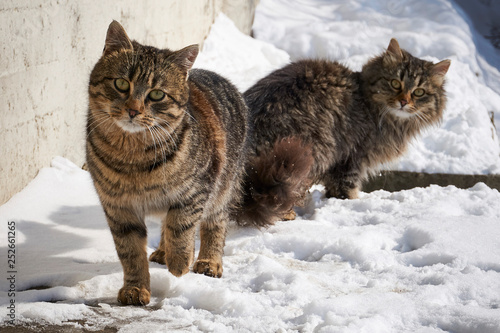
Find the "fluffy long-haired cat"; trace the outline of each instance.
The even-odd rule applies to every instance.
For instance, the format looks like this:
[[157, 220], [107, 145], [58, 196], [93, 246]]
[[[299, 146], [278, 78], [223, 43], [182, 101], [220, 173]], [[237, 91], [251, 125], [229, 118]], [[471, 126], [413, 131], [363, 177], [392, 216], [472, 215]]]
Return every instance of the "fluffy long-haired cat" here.
[[147, 238], [145, 215], [152, 213], [166, 213], [162, 223], [162, 237], [158, 248], [149, 259], [166, 265], [172, 274], [180, 276], [188, 272], [194, 260], [196, 228], [200, 228], [201, 248], [193, 268], [194, 272], [216, 277], [222, 276], [222, 257], [227, 223], [231, 209], [239, 203], [247, 145], [247, 109], [241, 95], [231, 83], [213, 72], [191, 68], [198, 54], [198, 45], [192, 45], [176, 52], [142, 45], [129, 39], [123, 27], [114, 20], [109, 26], [103, 54], [90, 74], [86, 153], [88, 167], [107, 219], [124, 272], [124, 283], [118, 294], [118, 301], [123, 304], [144, 305], [150, 302], [150, 280], [146, 250]]
[[423, 129], [440, 121], [446, 102], [444, 79], [450, 65], [450, 60], [444, 60], [436, 64], [416, 58], [401, 48], [396, 40], [392, 39], [386, 51], [364, 65], [361, 72], [354, 72], [339, 63], [325, 60], [305, 60], [296, 62], [274, 72], [262, 79], [244, 93], [245, 100], [249, 108], [251, 124], [254, 128], [251, 156], [247, 168], [245, 203], [246, 209], [238, 217], [240, 224], [267, 225], [285, 216], [313, 183], [324, 183], [327, 197], [356, 198], [362, 182], [383, 163], [394, 160], [404, 152], [409, 142]]

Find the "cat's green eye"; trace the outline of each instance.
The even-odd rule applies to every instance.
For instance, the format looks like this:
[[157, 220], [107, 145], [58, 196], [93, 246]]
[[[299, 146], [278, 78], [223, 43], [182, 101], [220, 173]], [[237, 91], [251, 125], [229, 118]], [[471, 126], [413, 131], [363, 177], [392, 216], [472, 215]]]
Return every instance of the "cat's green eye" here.
[[162, 100], [165, 96], [165, 93], [163, 91], [159, 90], [153, 90], [148, 94], [149, 98], [153, 101], [158, 101]]
[[418, 89], [415, 89], [413, 93], [414, 95], [414, 96], [418, 97], [422, 97], [425, 93], [425, 90], [421, 88], [416, 88]]
[[391, 82], [391, 87], [398, 90], [401, 89], [401, 85], [400, 81], [393, 79]]
[[124, 93], [129, 91], [130, 87], [130, 83], [126, 80], [119, 78], [120, 79], [115, 79], [114, 83], [117, 90]]

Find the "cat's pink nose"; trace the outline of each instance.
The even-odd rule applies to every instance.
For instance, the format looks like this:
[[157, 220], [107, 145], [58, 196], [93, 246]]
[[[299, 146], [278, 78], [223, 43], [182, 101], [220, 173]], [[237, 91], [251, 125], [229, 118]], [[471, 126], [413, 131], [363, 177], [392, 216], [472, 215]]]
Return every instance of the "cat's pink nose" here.
[[137, 110], [132, 109], [128, 109], [129, 116], [131, 119], [138, 115], [140, 112]]
[[400, 101], [401, 107], [403, 107], [408, 104], [408, 101], [404, 99], [403, 99], [401, 100]]

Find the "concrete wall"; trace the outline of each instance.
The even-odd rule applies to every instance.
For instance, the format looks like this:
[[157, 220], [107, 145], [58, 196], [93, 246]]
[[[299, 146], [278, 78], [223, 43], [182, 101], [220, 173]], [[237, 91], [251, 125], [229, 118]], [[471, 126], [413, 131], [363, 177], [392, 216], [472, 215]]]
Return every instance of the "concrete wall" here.
[[40, 168], [48, 166], [54, 156], [63, 156], [81, 166], [84, 162], [85, 120], [87, 105], [87, 83], [91, 68], [101, 55], [108, 25], [114, 18], [122, 24], [130, 37], [142, 43], [175, 49], [194, 43], [201, 43], [208, 33], [211, 25], [221, 11], [226, 13], [244, 33], [249, 33], [257, 0], [62, 0], [1, 0], [0, 7], [0, 93], [2, 101], [0, 105], [0, 204], [5, 202], [34, 178]]

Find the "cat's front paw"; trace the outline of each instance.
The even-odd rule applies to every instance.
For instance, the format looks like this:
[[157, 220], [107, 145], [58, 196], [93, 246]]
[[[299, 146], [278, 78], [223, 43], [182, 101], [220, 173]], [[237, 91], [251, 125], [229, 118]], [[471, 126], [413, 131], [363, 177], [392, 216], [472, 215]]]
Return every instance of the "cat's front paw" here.
[[150, 301], [150, 292], [146, 288], [140, 287], [142, 288], [131, 286], [125, 286], [120, 289], [118, 296], [118, 300], [121, 304], [126, 305], [143, 305], [141, 306], [147, 305]]
[[164, 265], [166, 264], [165, 253], [163, 250], [159, 249], [158, 249], [152, 253], [149, 258], [149, 261], [158, 263]]
[[189, 272], [189, 268], [194, 260], [194, 246], [191, 251], [189, 250], [182, 250], [168, 249], [166, 252], [166, 264], [168, 269], [174, 276], [179, 277]]
[[211, 260], [207, 259], [200, 259], [195, 262], [193, 269], [194, 272], [199, 274], [203, 274], [207, 276], [219, 278], [222, 276], [223, 269], [222, 266], [222, 262], [220, 261]]
[[167, 267], [170, 273], [177, 277], [183, 276], [185, 274], [189, 272], [190, 263], [192, 263], [192, 259], [187, 259], [183, 257], [179, 257], [181, 258], [167, 258]]

